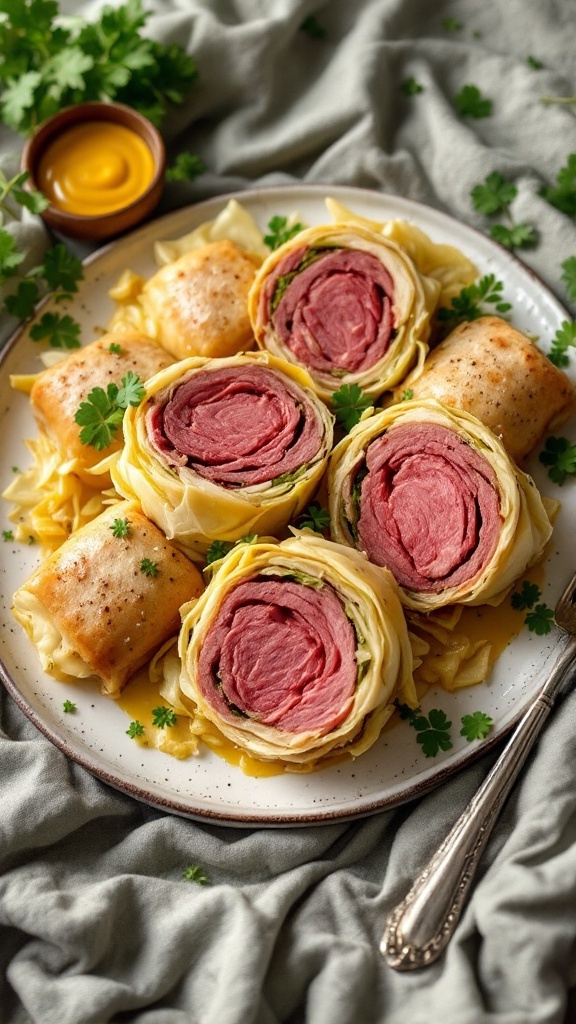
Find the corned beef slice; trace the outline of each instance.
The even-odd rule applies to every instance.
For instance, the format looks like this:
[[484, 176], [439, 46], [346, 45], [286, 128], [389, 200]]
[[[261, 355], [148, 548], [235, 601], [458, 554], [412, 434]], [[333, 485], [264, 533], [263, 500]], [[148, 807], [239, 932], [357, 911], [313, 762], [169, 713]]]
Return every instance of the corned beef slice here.
[[360, 514], [357, 526], [361, 545], [373, 562], [389, 568], [403, 588], [437, 592], [473, 579], [482, 571], [496, 549], [500, 528], [499, 501], [494, 471], [485, 458], [450, 429], [436, 424], [409, 424], [391, 429], [368, 446], [366, 460], [368, 473], [362, 482]]
[[259, 577], [238, 584], [224, 600], [202, 649], [199, 661], [199, 684], [206, 700], [229, 722], [235, 720], [231, 705], [254, 720], [291, 732], [316, 731], [323, 736], [339, 725], [350, 711], [357, 679], [356, 642], [354, 631], [333, 588], [326, 584], [319, 590], [289, 579]]
[[226, 486], [245, 486], [265, 482], [298, 469], [316, 456], [322, 442], [322, 425], [303, 391], [285, 377], [265, 367], [239, 366], [203, 371], [193, 374], [173, 391], [170, 397], [157, 401], [148, 414], [148, 431], [151, 442], [172, 465], [188, 466], [201, 476]]
[[[392, 338], [394, 325], [392, 320], [393, 280], [376, 257], [362, 250], [348, 249], [329, 249], [298, 273], [289, 284], [272, 316], [275, 329], [280, 339], [302, 363], [316, 370], [331, 371], [335, 369], [356, 372], [370, 368], [384, 356]], [[267, 298], [271, 301], [278, 279], [295, 270], [306, 250], [300, 250], [281, 261], [267, 286]]]

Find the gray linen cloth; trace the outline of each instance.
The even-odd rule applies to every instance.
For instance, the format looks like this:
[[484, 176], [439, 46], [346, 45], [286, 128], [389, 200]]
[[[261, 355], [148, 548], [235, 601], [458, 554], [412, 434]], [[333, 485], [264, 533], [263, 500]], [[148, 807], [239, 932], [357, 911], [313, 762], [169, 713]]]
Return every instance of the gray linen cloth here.
[[[576, 1020], [576, 697], [561, 703], [516, 787], [490, 842], [477, 883], [450, 948], [437, 965], [409, 976], [391, 972], [376, 952], [385, 918], [472, 795], [496, 756], [492, 753], [419, 801], [360, 821], [303, 828], [241, 830], [191, 821], [155, 811], [107, 787], [70, 761], [36, 731], [3, 691], [0, 736], [0, 1023], [97, 1024], [133, 1021], [152, 1024], [431, 1024], [553, 1024]], [[568, 107], [542, 106], [540, 96], [576, 94], [573, 0], [438, 0], [148, 0], [150, 36], [184, 45], [197, 59], [200, 75], [185, 106], [172, 111], [163, 128], [171, 157], [185, 148], [201, 155], [210, 170], [194, 182], [168, 188], [159, 212], [232, 189], [298, 181], [360, 185], [422, 200], [486, 231], [487, 220], [473, 210], [469, 191], [495, 169], [517, 183], [514, 217], [537, 226], [541, 240], [522, 257], [566, 303], [560, 263], [576, 253], [576, 225], [538, 195], [543, 182], [552, 182], [576, 144], [574, 115]], [[480, 121], [456, 115], [452, 97], [469, 82], [493, 100], [493, 115]], [[47, 241], [42, 228], [31, 217], [20, 228], [33, 264]], [[203, 887], [182, 880], [182, 868], [191, 863], [201, 864], [213, 882]], [[23, 141], [5, 129], [0, 136], [0, 155], [17, 159]], [[92, 19], [101, 5], [70, 2], [60, 9]], [[326, 35], [315, 39], [299, 28], [307, 15], [315, 15]], [[412, 75], [425, 89], [405, 97], [400, 84]], [[14, 325], [2, 324], [4, 338]]]

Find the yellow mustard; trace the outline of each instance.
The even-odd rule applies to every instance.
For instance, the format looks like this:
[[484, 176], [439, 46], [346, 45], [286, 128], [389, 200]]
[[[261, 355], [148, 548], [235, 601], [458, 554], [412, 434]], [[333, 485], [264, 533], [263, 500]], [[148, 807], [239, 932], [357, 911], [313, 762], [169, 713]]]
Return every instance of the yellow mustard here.
[[53, 206], [65, 212], [87, 216], [97, 216], [124, 208], [139, 198], [151, 183], [154, 173], [154, 162], [151, 150], [146, 143], [137, 133], [123, 125], [107, 121], [94, 121], [72, 126], [47, 146], [40, 159], [37, 174], [37, 185]]

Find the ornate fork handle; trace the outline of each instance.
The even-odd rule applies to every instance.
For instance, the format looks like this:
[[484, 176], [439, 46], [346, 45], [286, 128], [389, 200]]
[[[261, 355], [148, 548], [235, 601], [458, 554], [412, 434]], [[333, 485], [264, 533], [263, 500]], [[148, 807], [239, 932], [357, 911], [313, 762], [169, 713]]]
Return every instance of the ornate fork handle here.
[[544, 686], [516, 728], [502, 754], [467, 807], [404, 899], [389, 915], [380, 949], [389, 966], [398, 970], [410, 970], [426, 966], [438, 958], [450, 939], [457, 923], [482, 853], [502, 806], [512, 787], [549, 714], [568, 669], [576, 660], [576, 636], [571, 638], [554, 665]]

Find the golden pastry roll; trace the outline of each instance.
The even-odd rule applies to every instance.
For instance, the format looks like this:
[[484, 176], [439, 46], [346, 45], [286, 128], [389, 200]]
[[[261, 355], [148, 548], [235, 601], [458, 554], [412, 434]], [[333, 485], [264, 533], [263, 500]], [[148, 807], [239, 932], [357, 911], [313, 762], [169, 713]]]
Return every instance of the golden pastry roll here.
[[373, 745], [394, 709], [394, 699], [416, 706], [417, 696], [412, 675], [412, 651], [395, 581], [390, 573], [377, 569], [362, 554], [304, 531], [283, 542], [260, 542], [236, 546], [219, 564], [203, 596], [182, 611], [182, 627], [179, 638], [181, 668], [178, 699], [194, 713], [196, 709], [240, 749], [259, 759], [313, 767], [331, 755], [347, 753], [355, 757]]
[[55, 678], [66, 681], [96, 676], [100, 678], [103, 692], [113, 695], [118, 693], [133, 674], [147, 662], [164, 642], [180, 630], [180, 605], [199, 596], [204, 587], [200, 573], [141, 512], [135, 503], [120, 501], [75, 533], [39, 567], [14, 596], [12, 612], [36, 647], [44, 671]]
[[333, 441], [333, 416], [314, 392], [307, 372], [261, 351], [218, 359], [188, 358], [172, 365], [147, 382], [146, 397], [139, 406], [128, 409], [123, 422], [125, 445], [110, 467], [114, 486], [125, 498], [138, 500], [145, 513], [194, 560], [202, 561], [213, 540], [234, 542], [247, 535], [276, 536], [302, 511], [312, 497], [324, 473]]
[[575, 390], [568, 377], [540, 352], [530, 339], [501, 318], [486, 316], [460, 325], [443, 340], [428, 356], [420, 375], [407, 378], [398, 391], [411, 390], [413, 399], [432, 398], [452, 407], [471, 413], [500, 438], [512, 458], [521, 463], [548, 432], [552, 431], [576, 410]]
[[373, 563], [391, 570], [400, 587], [401, 599], [408, 608], [426, 613], [453, 603], [474, 605], [499, 603], [527, 568], [538, 560], [553, 530], [546, 508], [533, 480], [519, 469], [497, 437], [472, 414], [445, 406], [432, 399], [416, 399], [398, 404], [361, 420], [335, 448], [329, 462], [328, 476], [330, 527], [333, 539], [364, 551]]
[[255, 344], [247, 308], [248, 293], [261, 258], [247, 252], [231, 241], [221, 240], [193, 250], [161, 268], [144, 286], [139, 297], [147, 321], [159, 343], [177, 359], [183, 359], [189, 356], [223, 357], [254, 348]]
[[[80, 441], [81, 428], [74, 419], [80, 405], [94, 388], [99, 387], [105, 391], [111, 382], [120, 386], [122, 378], [129, 372], [136, 374], [143, 382], [173, 362], [169, 354], [154, 341], [140, 334], [127, 332], [121, 334], [111, 333], [74, 352], [58, 363], [40, 373], [31, 390], [31, 407], [39, 428], [62, 453], [62, 462], [71, 462], [70, 470], [87, 482], [95, 486], [95, 479], [89, 471], [106, 456], [118, 450], [122, 443], [122, 432], [118, 429], [110, 445], [103, 451]], [[106, 480], [101, 475], [96, 482], [102, 487], [106, 487]]]
[[402, 248], [382, 234], [356, 223], [340, 223], [306, 228], [282, 245], [267, 258], [257, 274], [249, 296], [249, 311], [258, 345], [277, 356], [304, 368], [310, 373], [317, 393], [328, 404], [339, 387], [355, 385], [374, 398], [398, 384], [415, 365], [422, 362], [428, 349], [427, 342], [430, 332], [430, 317], [438, 298], [439, 283], [420, 274], [412, 260]]

